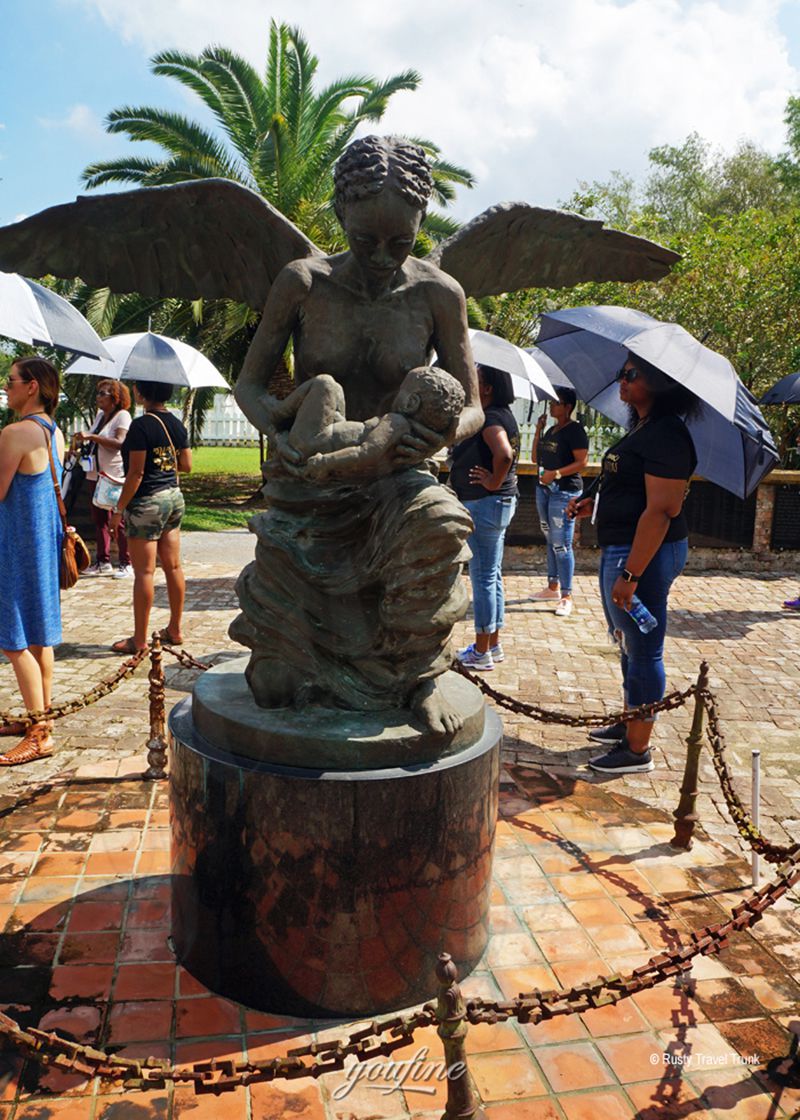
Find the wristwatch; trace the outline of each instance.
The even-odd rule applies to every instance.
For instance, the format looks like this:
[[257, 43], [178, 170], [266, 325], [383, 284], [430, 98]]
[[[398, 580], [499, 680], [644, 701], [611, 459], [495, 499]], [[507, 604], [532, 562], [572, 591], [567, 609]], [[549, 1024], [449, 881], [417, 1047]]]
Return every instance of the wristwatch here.
[[554, 477], [556, 481], [560, 480], [562, 476], [560, 470], [556, 468], [554, 475]]
[[626, 568], [622, 570], [621, 575], [622, 580], [627, 583], [638, 582], [640, 577], [637, 576], [632, 573]]

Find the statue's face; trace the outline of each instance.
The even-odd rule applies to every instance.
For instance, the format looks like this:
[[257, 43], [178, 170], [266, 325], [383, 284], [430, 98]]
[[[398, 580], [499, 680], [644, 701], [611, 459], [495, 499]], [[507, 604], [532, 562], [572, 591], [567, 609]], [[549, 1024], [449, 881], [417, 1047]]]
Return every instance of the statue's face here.
[[343, 225], [353, 257], [366, 277], [379, 285], [388, 284], [412, 251], [422, 219], [422, 212], [390, 188], [373, 197], [348, 203], [344, 212]]

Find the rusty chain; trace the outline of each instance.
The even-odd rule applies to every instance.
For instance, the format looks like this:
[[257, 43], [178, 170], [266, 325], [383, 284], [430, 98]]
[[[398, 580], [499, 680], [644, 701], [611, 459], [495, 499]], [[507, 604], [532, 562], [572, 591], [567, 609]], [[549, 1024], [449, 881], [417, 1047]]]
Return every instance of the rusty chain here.
[[0, 711], [0, 729], [20, 725], [27, 728], [35, 723], [57, 719], [84, 709], [114, 691], [124, 680], [132, 675], [149, 652], [149, 647], [135, 653], [132, 657], [125, 661], [112, 676], [94, 686], [81, 697], [50, 707], [46, 710], [29, 712], [19, 715], [8, 710]]
[[383, 1021], [374, 1021], [341, 1038], [313, 1043], [288, 1050], [284, 1056], [261, 1062], [227, 1059], [214, 1059], [186, 1065], [172, 1065], [161, 1058], [127, 1059], [81, 1044], [72, 1042], [54, 1033], [21, 1026], [5, 1014], [0, 1013], [0, 1037], [8, 1040], [25, 1056], [43, 1065], [88, 1078], [97, 1076], [110, 1081], [122, 1081], [127, 1089], [163, 1088], [167, 1082], [192, 1084], [196, 1092], [221, 1092], [256, 1082], [314, 1077], [343, 1069], [346, 1057], [353, 1055], [360, 1063], [388, 1055], [414, 1041], [415, 1030], [438, 1024], [435, 1008], [431, 1002], [409, 1014], [395, 1016]]
[[538, 705], [515, 699], [491, 687], [486, 680], [468, 671], [462, 663], [456, 661], [453, 665], [453, 669], [459, 672], [499, 706], [520, 715], [525, 715], [535, 720], [572, 727], [599, 726], [639, 719], [648, 720], [658, 713], [677, 709], [684, 705], [696, 693], [696, 683], [681, 691], [673, 691], [658, 702], [611, 714], [573, 715], [544, 708]]
[[713, 955], [725, 948], [732, 933], [751, 927], [760, 920], [764, 912], [788, 891], [800, 878], [800, 852], [788, 862], [788, 867], [771, 882], [735, 907], [726, 921], [706, 926], [692, 933], [690, 942], [655, 956], [627, 976], [617, 974], [577, 985], [567, 989], [522, 993], [513, 1000], [504, 1001], [477, 999], [467, 1002], [467, 1017], [470, 1023], [494, 1023], [514, 1018], [523, 1023], [535, 1024], [558, 1015], [581, 1013], [595, 1008], [613, 1004], [684, 972], [694, 957]]
[[762, 856], [767, 862], [777, 864], [789, 859], [800, 857], [800, 843], [789, 845], [778, 845], [768, 841], [754, 823], [735, 790], [724, 756], [726, 746], [716, 708], [716, 698], [709, 690], [705, 690], [700, 694], [707, 716], [706, 736], [711, 752], [712, 760], [729, 813], [742, 839], [753, 851]]
[[162, 647], [163, 652], [170, 653], [184, 668], [191, 668], [206, 671], [214, 666], [199, 661], [186, 652], [183, 648], [179, 649], [168, 644], [164, 643]]

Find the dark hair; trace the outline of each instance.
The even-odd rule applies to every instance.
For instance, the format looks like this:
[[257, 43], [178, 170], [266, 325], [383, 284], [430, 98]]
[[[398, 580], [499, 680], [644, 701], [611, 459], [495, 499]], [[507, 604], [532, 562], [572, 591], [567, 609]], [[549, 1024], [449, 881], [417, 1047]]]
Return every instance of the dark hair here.
[[343, 222], [345, 208], [348, 203], [379, 195], [387, 186], [392, 188], [408, 203], [424, 213], [433, 187], [433, 180], [429, 163], [423, 148], [412, 142], [399, 137], [383, 137], [371, 135], [351, 143], [337, 162], [334, 169], [334, 208], [339, 220]]
[[135, 386], [140, 395], [146, 400], [158, 403], [164, 403], [171, 398], [174, 386], [170, 384], [158, 381], [135, 380]]
[[18, 359], [12, 362], [12, 368], [16, 368], [22, 381], [29, 383], [36, 380], [39, 390], [39, 395], [48, 416], [53, 417], [57, 408], [60, 389], [60, 375], [56, 368], [47, 359], [37, 356]]
[[568, 405], [574, 408], [577, 402], [577, 394], [573, 389], [565, 386], [554, 386], [558, 398], [561, 403]]
[[113, 404], [113, 414], [122, 409], [126, 410], [130, 410], [131, 400], [130, 393], [128, 387], [122, 382], [113, 378], [103, 378], [98, 384], [97, 389], [99, 390], [102, 385], [108, 387]]
[[515, 398], [512, 382], [509, 374], [503, 370], [483, 364], [477, 363], [477, 369], [484, 383], [492, 389], [492, 404], [501, 407], [508, 407]]
[[[627, 360], [643, 375], [644, 381], [652, 399], [648, 414], [651, 419], [657, 419], [666, 416], [678, 416], [691, 419], [699, 413], [702, 403], [699, 397], [685, 386], [672, 378], [650, 362], [628, 351]], [[633, 427], [639, 418], [636, 410], [629, 406], [629, 425]]]

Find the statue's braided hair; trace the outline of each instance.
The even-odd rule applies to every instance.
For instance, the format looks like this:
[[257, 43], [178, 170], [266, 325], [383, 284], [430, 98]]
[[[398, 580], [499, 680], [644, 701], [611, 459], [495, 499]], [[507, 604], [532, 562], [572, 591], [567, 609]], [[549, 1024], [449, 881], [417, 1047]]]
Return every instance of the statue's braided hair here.
[[424, 151], [419, 145], [399, 137], [383, 137], [371, 135], [355, 141], [348, 147], [336, 163], [334, 170], [335, 197], [334, 205], [337, 216], [342, 221], [346, 204], [378, 195], [389, 185], [406, 201], [424, 212], [433, 187], [433, 180], [429, 163]]

